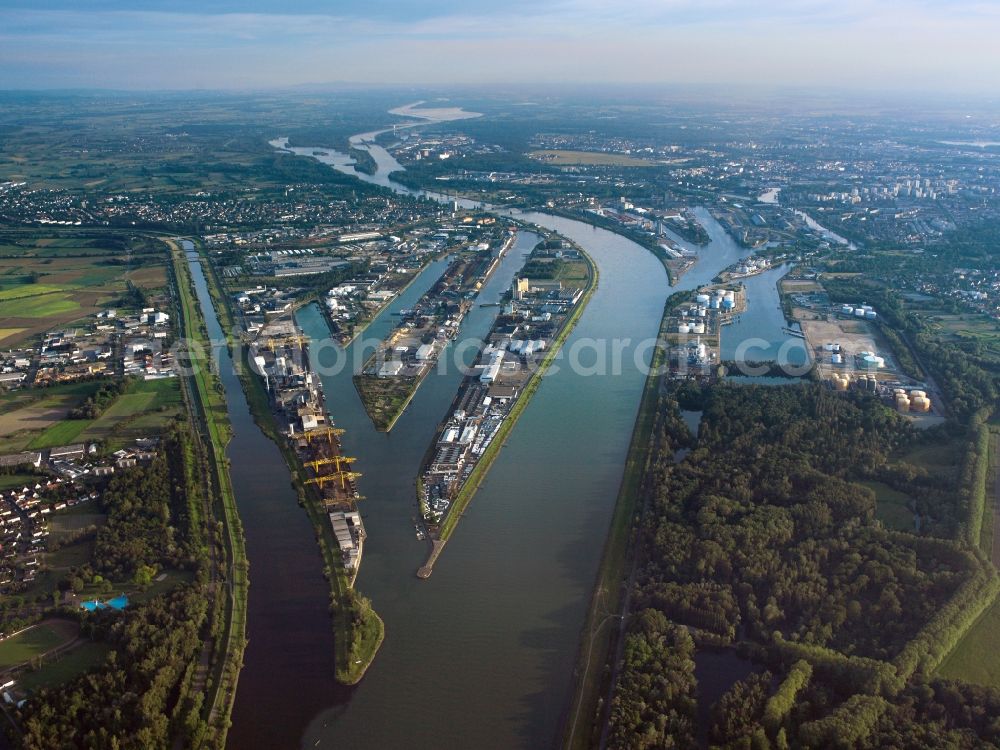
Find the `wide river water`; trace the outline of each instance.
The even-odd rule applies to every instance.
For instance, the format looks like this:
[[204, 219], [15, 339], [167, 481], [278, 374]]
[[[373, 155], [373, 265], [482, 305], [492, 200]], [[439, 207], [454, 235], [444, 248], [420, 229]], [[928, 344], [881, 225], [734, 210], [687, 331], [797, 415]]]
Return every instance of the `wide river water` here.
[[[699, 251], [699, 260], [673, 290], [659, 261], [648, 251], [620, 235], [579, 222], [542, 213], [517, 213], [515, 217], [559, 232], [582, 246], [600, 269], [600, 284], [556, 362], [520, 419], [428, 580], [414, 577], [429, 548], [414, 537], [415, 476], [437, 424], [444, 417], [462, 376], [457, 368], [430, 374], [390, 434], [375, 432], [351, 383], [351, 364], [361, 339], [343, 351], [330, 342], [324, 319], [316, 307], [303, 308], [296, 317], [309, 338], [334, 422], [345, 429], [345, 452], [356, 457], [368, 539], [356, 588], [370, 599], [386, 623], [386, 641], [363, 681], [351, 690], [335, 684], [327, 591], [310, 525], [293, 492], [279, 451], [254, 425], [225, 350], [217, 355], [235, 435], [228, 451], [251, 564], [247, 650], [228, 744], [234, 748], [519, 748], [549, 747], [555, 743], [569, 695], [578, 640], [614, 505], [644, 381], [649, 341], [656, 335], [664, 302], [670, 292], [706, 284], [721, 270], [746, 254], [702, 208], [696, 210], [713, 241]], [[777, 301], [773, 274], [756, 278], [756, 298], [739, 325], [777, 346], [787, 339], [772, 313]], [[394, 325], [393, 312], [412, 305], [443, 270], [444, 260], [431, 265], [366, 330], [360, 339], [380, 338]], [[480, 295], [480, 303], [498, 300], [537, 238], [525, 230]], [[387, 176], [399, 166], [383, 148], [371, 145], [380, 170], [373, 176], [356, 174], [345, 157], [330, 150], [320, 160], [361, 179], [408, 193]], [[475, 307], [464, 321], [459, 340], [483, 337], [498, 309]], [[213, 339], [221, 333], [196, 256], [188, 252], [196, 287]], [[617, 345], [621, 366], [592, 352]], [[292, 150], [313, 157], [314, 147]], [[569, 367], [574, 352], [581, 367]]]

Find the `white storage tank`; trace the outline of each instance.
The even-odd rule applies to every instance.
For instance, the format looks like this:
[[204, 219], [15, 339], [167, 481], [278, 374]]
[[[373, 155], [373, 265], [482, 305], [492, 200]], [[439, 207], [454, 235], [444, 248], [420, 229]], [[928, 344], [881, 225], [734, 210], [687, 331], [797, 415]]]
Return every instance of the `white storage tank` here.
[[854, 312], [854, 316], [861, 318], [865, 317], [865, 311], [861, 308], [857, 308]]
[[683, 324], [678, 325], [678, 333], [682, 334], [686, 334], [690, 333], [691, 329], [689, 325], [681, 323]]
[[710, 300], [710, 296], [707, 294], [698, 294], [696, 297], [696, 302], [700, 305], [707, 305]]
[[865, 312], [865, 318], [868, 320], [874, 320], [877, 318], [877, 314], [875, 311], [869, 310]]
[[834, 347], [833, 343], [826, 343], [824, 346], [825, 351], [829, 352], [833, 352], [834, 351]]
[[707, 313], [707, 309], [703, 307], [699, 307], [697, 313], [699, 317], [706, 317]]
[[836, 365], [843, 364], [843, 355], [834, 353], [831, 358], [831, 362]]
[[705, 323], [696, 323], [691, 327], [691, 332], [695, 334], [704, 334], [706, 329]]

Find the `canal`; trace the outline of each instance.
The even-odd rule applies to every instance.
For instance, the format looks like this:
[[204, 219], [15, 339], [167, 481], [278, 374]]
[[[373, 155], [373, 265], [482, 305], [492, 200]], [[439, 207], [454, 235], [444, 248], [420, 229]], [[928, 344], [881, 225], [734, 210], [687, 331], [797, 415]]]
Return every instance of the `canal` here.
[[[323, 564], [309, 519], [297, 503], [297, 495], [290, 483], [289, 471], [277, 446], [256, 426], [228, 351], [224, 345], [223, 331], [211, 299], [198, 253], [187, 239], [182, 244], [213, 348], [213, 359], [223, 385], [233, 434], [227, 450], [233, 487], [246, 539], [247, 556], [251, 562], [248, 607], [248, 641], [238, 687], [228, 745], [234, 748], [294, 746], [307, 722], [324, 708], [348, 696], [332, 679], [335, 669], [332, 630], [326, 608], [330, 590], [322, 575]], [[281, 687], [295, 685], [294, 691]]]

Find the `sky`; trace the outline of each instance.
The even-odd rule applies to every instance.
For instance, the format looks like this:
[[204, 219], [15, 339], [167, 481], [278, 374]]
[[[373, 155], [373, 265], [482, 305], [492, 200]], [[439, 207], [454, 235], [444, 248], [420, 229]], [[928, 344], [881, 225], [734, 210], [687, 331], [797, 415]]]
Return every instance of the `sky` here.
[[305, 84], [677, 84], [758, 85], [993, 94], [1000, 90], [1000, 4], [994, 0], [630, 0], [509, 0], [450, 2], [439, 0], [97, 0], [0, 0], [0, 88], [227, 89], [279, 88]]

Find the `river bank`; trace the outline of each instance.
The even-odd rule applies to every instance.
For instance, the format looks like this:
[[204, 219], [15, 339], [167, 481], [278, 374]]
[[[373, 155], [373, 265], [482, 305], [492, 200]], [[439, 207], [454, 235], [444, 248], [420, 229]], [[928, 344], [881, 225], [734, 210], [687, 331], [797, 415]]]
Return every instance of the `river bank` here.
[[[232, 436], [225, 402], [219, 393], [221, 386], [211, 368], [212, 360], [192, 361], [192, 374], [185, 378], [188, 384], [185, 392], [190, 395], [204, 435], [202, 442], [211, 472], [209, 483], [214, 487], [217, 503], [214, 513], [222, 522], [222, 534], [226, 559], [225, 574], [228, 579], [228, 586], [217, 586], [217, 594], [222, 593], [226, 604], [220, 634], [213, 644], [211, 676], [207, 683], [208, 726], [215, 730], [217, 743], [224, 746], [235, 700], [246, 641], [247, 605], [249, 578], [244, 534], [236, 503], [226, 451]], [[182, 335], [195, 346], [193, 350], [210, 351], [205, 303], [196, 280], [201, 271], [193, 243], [188, 240], [165, 240], [171, 250], [173, 280], [177, 293]]]

